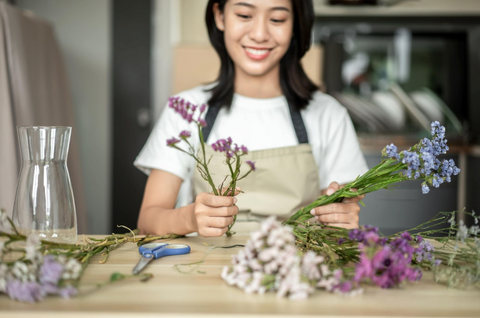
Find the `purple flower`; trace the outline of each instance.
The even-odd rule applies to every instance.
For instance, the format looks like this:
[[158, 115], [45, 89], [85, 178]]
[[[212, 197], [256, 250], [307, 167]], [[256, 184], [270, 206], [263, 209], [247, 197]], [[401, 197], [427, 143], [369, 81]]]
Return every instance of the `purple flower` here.
[[10, 298], [20, 301], [33, 303], [42, 299], [45, 295], [45, 293], [41, 287], [37, 282], [22, 282], [18, 280], [11, 280], [7, 282], [6, 291]]
[[428, 194], [430, 190], [430, 188], [426, 185], [425, 181], [423, 184], [422, 182], [422, 193], [424, 194]]
[[207, 125], [206, 121], [204, 119], [200, 119], [199, 117], [198, 122], [198, 123], [201, 127], [205, 128]]
[[67, 298], [67, 299], [76, 295], [77, 295], [78, 292], [77, 289], [69, 285], [69, 286], [62, 288], [58, 291], [58, 294], [63, 298]]
[[386, 241], [384, 238], [379, 238], [378, 231], [378, 229], [379, 228], [367, 225], [358, 229], [353, 229], [349, 231], [349, 237], [350, 239], [358, 242], [368, 246], [377, 244], [381, 245], [385, 245]]
[[179, 97], [170, 97], [168, 101], [168, 106], [176, 112], [181, 115], [183, 119], [190, 123], [194, 122], [202, 127], [206, 127], [206, 121], [200, 118], [208, 105], [204, 104], [199, 107], [200, 113], [199, 115], [194, 117], [194, 115], [198, 107], [197, 105], [192, 104], [189, 102], [184, 100]]
[[360, 256], [360, 262], [356, 264], [355, 272], [354, 281], [359, 282], [363, 280], [365, 278], [371, 277], [373, 273], [373, 268], [371, 260], [368, 257], [364, 252]]
[[180, 142], [180, 140], [174, 137], [171, 137], [173, 138], [167, 140], [167, 145], [169, 146], [173, 146], [179, 142]]
[[421, 273], [417, 268], [411, 267], [411, 263], [414, 252], [419, 251], [410, 244], [414, 244], [413, 239], [408, 232], [404, 232], [400, 236], [395, 238], [387, 246], [385, 238], [379, 238], [375, 228], [359, 229], [350, 231], [349, 236], [354, 239], [362, 241], [359, 245], [360, 253], [360, 260], [356, 265], [353, 281], [357, 283], [364, 281], [369, 281], [378, 286], [384, 288], [389, 288], [397, 286], [405, 280], [414, 281], [420, 279]]
[[391, 144], [386, 146], [385, 149], [385, 154], [390, 158], [394, 158], [399, 159], [400, 157], [398, 153], [397, 152], [397, 148], [393, 143]]
[[251, 170], [255, 171], [256, 170], [255, 163], [251, 161], [246, 161], [246, 163], [250, 166]]
[[353, 287], [353, 285], [351, 282], [347, 281], [345, 282], [343, 282], [334, 287], [334, 290], [339, 292], [343, 294], [346, 294], [352, 291]]
[[185, 139], [191, 136], [191, 132], [189, 131], [183, 130], [180, 134], [179, 136], [181, 139]]
[[428, 241], [421, 239], [423, 240], [419, 241], [419, 245], [417, 249], [415, 251], [416, 261], [418, 262], [422, 262], [423, 260], [431, 262], [434, 262], [434, 258], [432, 254], [435, 250], [435, 249], [432, 244]]
[[[221, 152], [225, 152], [231, 149], [231, 141], [230, 143], [229, 142], [227, 139], [220, 139], [211, 145], [215, 152], [216, 151]], [[230, 138], [230, 142], [231, 140]]]
[[41, 284], [48, 284], [57, 285], [62, 275], [64, 269], [62, 265], [56, 261], [52, 255], [48, 255], [44, 257], [44, 261], [40, 269], [40, 277], [39, 279]]
[[451, 182], [451, 175], [456, 175], [461, 172], [452, 159], [440, 161], [437, 157], [442, 154], [445, 154], [449, 149], [445, 135], [445, 127], [440, 125], [438, 121], [431, 123], [431, 129], [432, 139], [422, 138], [421, 142], [407, 150], [403, 151], [398, 155], [397, 148], [394, 144], [387, 145], [382, 152], [382, 155], [386, 155], [390, 158], [401, 158], [401, 162], [405, 165], [403, 172], [404, 176], [409, 179], [417, 179], [422, 178], [426, 180], [422, 185], [422, 193], [425, 194], [429, 193], [430, 189], [427, 185], [427, 182], [437, 188], [445, 182]]

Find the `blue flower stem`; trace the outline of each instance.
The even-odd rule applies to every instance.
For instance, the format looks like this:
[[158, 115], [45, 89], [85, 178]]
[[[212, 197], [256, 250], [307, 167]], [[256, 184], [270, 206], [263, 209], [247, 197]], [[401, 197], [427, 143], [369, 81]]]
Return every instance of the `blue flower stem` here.
[[[283, 224], [291, 224], [294, 222], [302, 222], [312, 218], [310, 211], [314, 208], [337, 202], [341, 202], [344, 198], [348, 198], [366, 194], [380, 189], [389, 187], [394, 184], [407, 179], [400, 170], [407, 168], [406, 165], [398, 162], [394, 159], [386, 159], [352, 182], [349, 183], [329, 196], [327, 195], [322, 195], [310, 205], [299, 210], [287, 220]], [[351, 190], [356, 188], [356, 191]]]

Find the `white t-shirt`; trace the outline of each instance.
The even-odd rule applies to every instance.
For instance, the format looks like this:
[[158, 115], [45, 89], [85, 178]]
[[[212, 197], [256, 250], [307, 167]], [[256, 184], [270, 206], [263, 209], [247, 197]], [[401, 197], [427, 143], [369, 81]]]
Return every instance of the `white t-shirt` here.
[[[356, 134], [346, 109], [330, 96], [319, 92], [314, 93], [311, 102], [301, 112], [318, 170], [320, 182], [320, 190], [327, 188], [332, 181], [336, 181], [340, 184], [348, 183], [368, 170], [365, 160], [359, 146]], [[219, 139], [231, 137], [234, 143], [245, 146], [251, 151], [299, 145], [297, 139], [286, 100], [283, 96], [269, 99], [255, 99], [235, 94], [230, 111], [223, 108], [219, 112], [207, 142], [209, 145]], [[192, 180], [195, 163], [191, 157], [166, 145], [166, 140], [178, 136], [182, 130], [192, 131], [191, 141], [197, 150], [199, 143], [196, 125], [188, 123], [172, 109], [166, 106], [142, 150], [133, 164], [149, 175], [150, 169], [157, 169], [169, 172], [183, 179], [177, 202], [177, 207], [186, 205], [192, 202]], [[211, 93], [204, 91], [205, 86], [200, 86], [176, 95], [193, 104], [199, 105], [207, 103]]]

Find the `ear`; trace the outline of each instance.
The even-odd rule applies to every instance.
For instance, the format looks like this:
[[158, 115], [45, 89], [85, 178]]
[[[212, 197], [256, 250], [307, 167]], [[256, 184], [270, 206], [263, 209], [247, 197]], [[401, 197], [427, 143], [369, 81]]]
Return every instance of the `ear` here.
[[214, 4], [212, 9], [214, 14], [215, 22], [215, 23], [217, 27], [220, 31], [224, 31], [225, 27], [224, 20], [224, 16], [223, 12], [220, 11], [218, 2]]

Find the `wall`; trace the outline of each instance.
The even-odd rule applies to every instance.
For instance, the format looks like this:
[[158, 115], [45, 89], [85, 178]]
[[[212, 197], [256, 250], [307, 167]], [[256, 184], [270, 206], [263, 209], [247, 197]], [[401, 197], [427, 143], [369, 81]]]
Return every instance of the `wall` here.
[[21, 8], [27, 9], [49, 21], [53, 24], [61, 48], [63, 52], [73, 97], [76, 124], [79, 138], [88, 220], [88, 232], [95, 234], [106, 233], [109, 226], [110, 208], [110, 139], [110, 41], [110, 0], [17, 0], [16, 5]]

